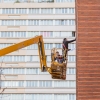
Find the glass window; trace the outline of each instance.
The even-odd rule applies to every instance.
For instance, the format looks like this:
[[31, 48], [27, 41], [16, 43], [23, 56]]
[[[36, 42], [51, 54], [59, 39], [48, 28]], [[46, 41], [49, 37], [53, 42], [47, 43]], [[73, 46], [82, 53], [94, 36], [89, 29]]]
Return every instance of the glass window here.
[[39, 32], [31, 31], [30, 31], [26, 33], [26, 37], [33, 37], [39, 35]]
[[29, 8], [29, 14], [39, 14], [40, 9], [38, 8]]
[[[3, 100], [9, 100], [10, 100], [11, 97], [11, 100], [52, 100], [52, 99], [55, 100], [76, 100], [76, 95], [74, 94], [46, 94], [48, 93], [44, 94], [39, 94], [33, 93], [35, 94], [0, 94], [0, 97], [3, 97]], [[6, 98], [6, 97], [7, 97], [8, 98]], [[4, 98], [5, 98], [5, 99], [4, 99]]]
[[41, 31], [40, 34], [41, 35], [45, 38], [53, 37], [53, 32], [47, 31], [43, 31], [45, 32]]
[[41, 14], [53, 14], [53, 8], [41, 8]]
[[74, 68], [68, 68], [67, 70], [67, 74], [76, 74], [76, 69]]
[[38, 74], [38, 68], [26, 68], [26, 74]]
[[38, 81], [26, 81], [26, 87], [37, 87], [38, 85]]
[[11, 98], [11, 94], [0, 94], [0, 99], [3, 100], [10, 100]]
[[24, 100], [24, 94], [12, 94], [12, 100]]
[[40, 23], [40, 25], [53, 25], [53, 20], [41, 20]]
[[39, 67], [38, 71], [39, 69], [39, 74], [44, 74], [42, 75], [49, 74], [48, 72], [41, 72], [41, 69]]
[[51, 32], [53, 31], [39, 31], [41, 32], [38, 31], [34, 32], [36, 31], [23, 32], [25, 31], [21, 32], [20, 31], [16, 32], [13, 32], [9, 31], [11, 32], [2, 32], [0, 33], [1, 35], [0, 36], [3, 37], [7, 38], [11, 37], [12, 38], [17, 38], [15, 37], [20, 38], [24, 37], [23, 38], [29, 37], [33, 37], [39, 35], [41, 35], [45, 38], [60, 37], [64, 37], [62, 38], [67, 37], [75, 37], [75, 33], [73, 30], [73, 32], [59, 31], [54, 32], [56, 31]]
[[[58, 26], [69, 25], [75, 25], [75, 20], [74, 19], [72, 20], [62, 20], [64, 19], [60, 20], [49, 20], [50, 19], [46, 20], [28, 20], [28, 26], [29, 25], [33, 26], [32, 25], [38, 26], [36, 25], [43, 25], [41, 26], [45, 25], [49, 25], [47, 26], [52, 25], [53, 25], [53, 22], [54, 21], [55, 21], [55, 24], [54, 25], [60, 25]], [[2, 20], [2, 25], [3, 25], [7, 26], [6, 25], [10, 26], [10, 25], [14, 26], [14, 21], [15, 23], [15, 25], [19, 26], [24, 25], [26, 25], [26, 22], [27, 20]]]
[[38, 49], [38, 44], [34, 44], [29, 46], [28, 45], [27, 49]]
[[[67, 94], [55, 94], [54, 96], [54, 100], [67, 100], [68, 96]], [[70, 100], [69, 98], [68, 100]]]
[[22, 25], [26, 25], [26, 20], [15, 20], [15, 25], [19, 26]]
[[74, 13], [74, 8], [55, 8], [55, 13], [58, 14], [74, 14], [75, 12]]
[[52, 87], [52, 81], [39, 81], [39, 87]]
[[12, 68], [3, 68], [2, 73], [5, 74], [12, 74]]
[[53, 44], [49, 43], [45, 43], [47, 44], [44, 44], [45, 49], [52, 49], [53, 48]]
[[68, 48], [71, 49], [75, 49], [76, 48], [76, 44], [72, 43], [70, 43], [69, 45], [68, 43]]
[[59, 49], [62, 48], [62, 44], [58, 43], [57, 44], [56, 42], [55, 47]]
[[34, 94], [26, 94], [25, 96], [25, 100], [35, 100]]
[[13, 74], [25, 74], [25, 69], [23, 68], [14, 68], [13, 70]]
[[39, 25], [39, 20], [28, 20], [28, 25]]
[[66, 2], [75, 2], [75, 0], [56, 0], [57, 3]]
[[75, 94], [69, 94], [69, 100], [75, 100]]
[[71, 55], [72, 56], [68, 56], [68, 62], [76, 62], [76, 57]]
[[47, 56], [47, 61], [50, 62], [51, 60], [51, 56]]

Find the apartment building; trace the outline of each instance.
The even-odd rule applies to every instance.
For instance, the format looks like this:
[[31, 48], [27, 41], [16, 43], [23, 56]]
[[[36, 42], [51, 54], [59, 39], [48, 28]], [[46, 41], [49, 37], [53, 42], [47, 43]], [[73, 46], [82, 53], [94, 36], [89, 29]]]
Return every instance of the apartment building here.
[[[3, 48], [22, 41], [28, 39], [37, 35], [43, 35], [46, 55], [47, 55], [47, 60], [48, 66], [50, 66], [51, 56], [50, 58], [51, 50], [54, 46], [55, 47], [61, 52], [63, 38], [68, 38], [68, 40], [74, 39], [75, 37], [75, 0], [33, 0], [26, 0], [21, 0], [17, 1], [13, 0], [0, 0], [0, 48]], [[29, 46], [14, 52], [2, 57], [0, 57], [1, 67], [0, 73], [1, 72], [2, 73], [1, 78], [1, 90], [4, 89], [3, 93], [0, 94], [0, 100], [76, 100], [76, 65], [75, 52], [77, 51], [73, 50], [68, 52], [67, 78], [64, 82], [64, 80], [58, 80], [52, 79], [50, 75], [46, 72], [41, 72], [39, 68], [40, 64], [38, 55], [37, 44], [36, 44]], [[72, 49], [76, 48], [76, 45], [74, 41], [73, 43], [69, 44], [69, 48]]]

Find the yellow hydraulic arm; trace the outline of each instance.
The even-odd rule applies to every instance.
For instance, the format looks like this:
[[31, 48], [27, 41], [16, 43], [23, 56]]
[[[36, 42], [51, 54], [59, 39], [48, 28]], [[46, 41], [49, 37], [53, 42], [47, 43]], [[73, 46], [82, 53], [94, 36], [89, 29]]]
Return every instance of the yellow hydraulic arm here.
[[[38, 45], [38, 49], [40, 61], [40, 67], [42, 72], [47, 71], [51, 74], [52, 78], [59, 79], [65, 79], [66, 72], [65, 72], [63, 71], [67, 71], [66, 70], [66, 64], [62, 63], [64, 64], [55, 63], [54, 61], [51, 61], [51, 67], [47, 67], [46, 58], [45, 52], [43, 39], [42, 34], [41, 36], [37, 36], [32, 38], [16, 44], [10, 46], [2, 49], [0, 51], [0, 56], [3, 56], [10, 53], [20, 49], [26, 47], [30, 45], [35, 44], [37, 43]], [[63, 75], [63, 72], [65, 73]]]

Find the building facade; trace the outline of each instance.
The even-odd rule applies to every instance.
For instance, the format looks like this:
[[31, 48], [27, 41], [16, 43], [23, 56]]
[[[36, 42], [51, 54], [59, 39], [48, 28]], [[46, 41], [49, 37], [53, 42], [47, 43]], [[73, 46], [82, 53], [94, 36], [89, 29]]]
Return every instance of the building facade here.
[[[22, 41], [35, 36], [38, 35], [43, 35], [44, 38], [45, 48], [46, 53], [47, 57], [48, 66], [50, 66], [51, 56], [50, 58], [51, 50], [54, 46], [55, 47], [61, 52], [63, 38], [67, 38], [70, 40], [75, 38], [75, 0], [53, 0], [55, 1], [49, 0], [36, 0], [32, 1], [28, 0], [29, 1], [22, 0], [18, 1], [12, 0], [0, 0], [0, 48], [3, 48]], [[0, 57], [1, 67], [1, 86], [1, 91], [4, 87], [4, 91], [0, 94], [0, 100], [76, 100], [76, 67], [75, 50], [69, 51], [68, 56], [67, 78], [65, 81], [52, 79], [50, 75], [46, 72], [44, 73], [40, 72], [39, 65], [40, 67], [39, 60], [37, 46], [37, 44], [35, 44], [19, 50], [2, 57]], [[69, 44], [69, 48], [73, 49], [74, 47], [75, 49], [76, 45], [74, 41], [73, 43]]]
[[76, 18], [77, 26], [76, 24], [77, 40], [77, 56], [76, 54], [77, 61], [76, 59], [77, 65], [77, 73], [76, 78], [77, 82], [76, 90], [77, 88], [76, 99], [79, 100], [100, 100], [100, 45], [99, 47], [100, 43], [100, 0], [90, 0], [92, 1], [86, 0], [76, 0]]

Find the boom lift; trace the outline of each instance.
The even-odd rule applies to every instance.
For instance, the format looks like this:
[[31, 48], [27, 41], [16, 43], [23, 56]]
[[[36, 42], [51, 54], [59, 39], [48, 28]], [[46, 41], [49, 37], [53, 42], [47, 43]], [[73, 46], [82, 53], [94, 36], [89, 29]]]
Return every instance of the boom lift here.
[[55, 61], [56, 53], [57, 50], [54, 48], [51, 50], [51, 67], [48, 67], [47, 65], [45, 52], [43, 39], [42, 34], [41, 36], [37, 36], [32, 38], [16, 44], [10, 46], [2, 49], [0, 51], [0, 56], [3, 56], [10, 53], [20, 49], [26, 47], [30, 45], [35, 44], [37, 43], [38, 45], [38, 49], [40, 61], [40, 68], [42, 72], [45, 72], [46, 71], [50, 73], [52, 78], [55, 79], [61, 79], [65, 80], [66, 78], [66, 67], [67, 63], [66, 56], [66, 52], [63, 54], [65, 54], [64, 57], [65, 62], [61, 63], [59, 63]]

